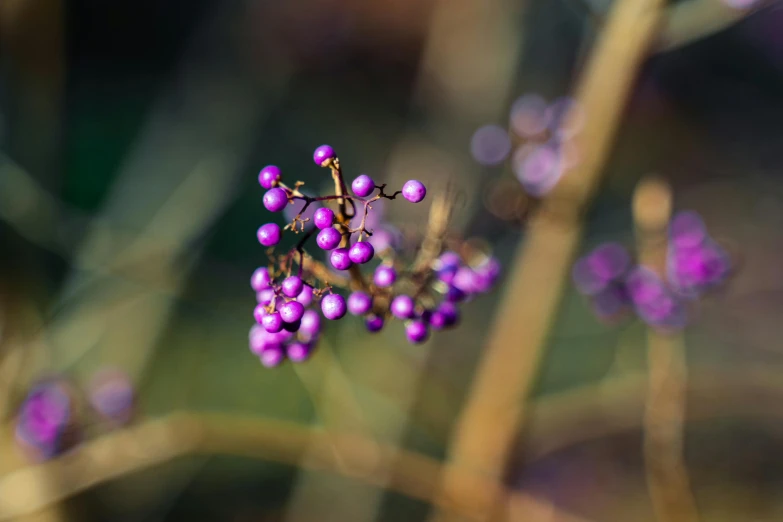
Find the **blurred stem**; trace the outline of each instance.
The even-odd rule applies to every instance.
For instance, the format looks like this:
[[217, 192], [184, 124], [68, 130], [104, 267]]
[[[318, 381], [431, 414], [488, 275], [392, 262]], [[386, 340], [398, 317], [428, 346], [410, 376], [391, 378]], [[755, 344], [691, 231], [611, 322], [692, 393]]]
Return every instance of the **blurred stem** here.
[[[517, 406], [525, 400], [532, 384], [570, 271], [571, 260], [578, 246], [581, 234], [581, 213], [589, 203], [597, 184], [639, 66], [645, 58], [659, 20], [663, 0], [617, 0], [577, 90], [577, 100], [589, 117], [588, 126], [577, 139], [578, 150], [583, 152], [582, 162], [565, 177], [531, 218], [526, 237], [514, 264], [510, 267], [506, 290], [463, 412], [458, 420], [449, 451], [449, 466], [443, 478], [442, 493], [438, 503], [449, 505], [469, 493], [469, 485], [460, 481], [461, 470], [469, 470], [499, 481], [504, 476], [510, 450], [527, 411]], [[481, 511], [483, 520], [488, 520], [505, 498], [487, 497]]]
[[[648, 384], [643, 426], [644, 440], [644, 453], [648, 486], [655, 514], [659, 522], [697, 522], [699, 517], [691, 491], [687, 471], [683, 459], [683, 440], [687, 375], [683, 338], [681, 333], [664, 333], [650, 327], [647, 332], [648, 348]], [[667, 232], [671, 211], [671, 189], [666, 183], [655, 179], [646, 179], [639, 184], [634, 194], [633, 211], [638, 240], [638, 247], [640, 263], [658, 273], [661, 278], [664, 274], [667, 242]]]
[[[176, 413], [107, 435], [85, 444], [77, 450], [46, 463], [13, 471], [0, 478], [0, 520], [7, 520], [35, 512], [103, 482], [158, 465], [179, 457], [194, 454], [214, 454], [266, 459], [298, 465], [305, 450], [313, 457], [303, 463], [310, 468], [335, 472], [372, 484], [388, 488], [424, 501], [438, 501], [432, 497], [432, 485], [440, 473], [440, 463], [430, 457], [380, 444], [363, 437], [345, 434], [332, 436], [284, 421], [266, 420], [221, 414], [191, 413]], [[440, 506], [452, 509], [471, 519], [478, 516], [484, 497], [498, 495], [499, 484], [483, 476], [462, 473], [461, 478], [473, 487], [458, 502]], [[382, 472], [388, 469], [392, 458], [398, 463], [391, 475]], [[56, 483], [43, 482], [46, 477], [59, 477]]]
[[723, 0], [689, 0], [672, 5], [667, 9], [662, 24], [657, 44], [657, 50], [662, 52], [669, 51], [688, 45], [726, 29], [761, 8], [756, 6], [744, 9], [731, 7]]

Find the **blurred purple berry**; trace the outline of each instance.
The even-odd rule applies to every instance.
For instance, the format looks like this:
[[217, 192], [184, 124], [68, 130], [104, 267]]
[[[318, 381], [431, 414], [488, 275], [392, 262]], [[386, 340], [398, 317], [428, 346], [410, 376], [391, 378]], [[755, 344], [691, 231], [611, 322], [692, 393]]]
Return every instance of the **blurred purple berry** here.
[[350, 247], [349, 253], [349, 257], [352, 262], [358, 264], [363, 264], [369, 262], [374, 256], [374, 248], [370, 243], [362, 241], [354, 244]]
[[254, 318], [257, 323], [261, 324], [263, 323], [263, 319], [267, 314], [266, 307], [267, 306], [259, 303], [254, 309]]
[[548, 145], [540, 145], [533, 149], [521, 163], [515, 164], [515, 174], [526, 192], [535, 197], [541, 197], [550, 191], [561, 178], [563, 171], [560, 155], [557, 149]]
[[348, 311], [353, 315], [359, 316], [368, 313], [372, 308], [372, 297], [366, 293], [361, 291], [356, 291], [351, 293], [347, 302]]
[[330, 320], [337, 320], [345, 316], [347, 309], [345, 300], [340, 294], [329, 294], [324, 296], [321, 302], [321, 306], [324, 317]]
[[621, 277], [628, 269], [630, 265], [630, 256], [624, 247], [616, 243], [606, 243], [594, 249], [587, 259], [588, 264], [592, 270], [598, 277], [607, 282]]
[[267, 288], [256, 293], [257, 302], [262, 305], [267, 306], [271, 303], [275, 295], [275, 290], [271, 288]]
[[678, 248], [693, 248], [702, 244], [707, 239], [707, 233], [705, 225], [702, 219], [696, 212], [688, 211], [684, 211], [676, 214], [673, 218], [670, 224], [669, 233], [670, 240], [673, 245]]
[[306, 343], [300, 342], [294, 342], [286, 346], [286, 354], [288, 359], [295, 363], [303, 362], [309, 358], [312, 350], [311, 345]]
[[394, 316], [400, 319], [407, 319], [413, 316], [415, 304], [412, 298], [406, 295], [399, 295], [392, 300], [390, 308], [391, 311]]
[[446, 301], [454, 303], [455, 302], [459, 302], [463, 300], [467, 297], [466, 293], [461, 290], [455, 286], [449, 285], [445, 294], [444, 297]]
[[285, 357], [283, 347], [279, 344], [269, 344], [261, 352], [259, 359], [263, 366], [270, 368], [278, 366], [282, 363]]
[[342, 235], [335, 228], [329, 227], [330, 228], [325, 228], [319, 232], [316, 238], [316, 243], [322, 250], [331, 250], [337, 247], [342, 239]]
[[456, 305], [450, 302], [443, 302], [436, 308], [436, 312], [443, 318], [443, 327], [448, 328], [455, 326], [459, 321], [459, 311]]
[[362, 174], [353, 181], [351, 186], [352, 190], [356, 196], [363, 197], [367, 197], [373, 192], [375, 188], [375, 181], [366, 174]]
[[325, 207], [321, 207], [314, 212], [313, 220], [316, 227], [321, 230], [331, 228], [335, 220], [335, 216], [334, 212], [330, 209]]
[[314, 151], [313, 158], [314, 162], [319, 166], [323, 167], [327, 166], [330, 162], [336, 158], [335, 151], [331, 146], [327, 145], [321, 145]]
[[310, 339], [314, 339], [320, 335], [321, 325], [320, 315], [313, 310], [306, 310], [303, 315], [301, 321], [299, 332], [305, 335]]
[[304, 284], [302, 290], [295, 299], [306, 307], [312, 303], [313, 299], [313, 294], [314, 290], [313, 287], [307, 284]]
[[380, 288], [387, 288], [393, 286], [396, 280], [397, 276], [396, 270], [392, 266], [386, 265], [380, 265], [375, 269], [373, 280], [376, 286]]
[[269, 287], [270, 282], [271, 280], [268, 269], [265, 267], [258, 267], [253, 273], [251, 277], [251, 286], [254, 291], [259, 292]]
[[471, 139], [470, 148], [473, 158], [482, 165], [491, 166], [497, 165], [505, 161], [511, 150], [512, 145], [507, 130], [497, 125], [485, 125], [476, 130]]
[[303, 305], [297, 301], [289, 301], [281, 305], [279, 312], [280, 316], [285, 323], [294, 323], [300, 320], [304, 313], [305, 309]]
[[421, 320], [414, 320], [405, 325], [405, 331], [408, 341], [414, 344], [419, 344], [425, 342], [429, 336], [429, 331], [426, 323]]
[[368, 331], [374, 333], [380, 331], [384, 325], [384, 321], [382, 317], [375, 315], [371, 315], [366, 318], [365, 325]]
[[426, 197], [426, 188], [423, 183], [417, 180], [409, 180], [403, 185], [402, 194], [405, 199], [413, 203], [421, 202]]
[[591, 296], [591, 306], [596, 316], [603, 320], [611, 320], [626, 310], [630, 303], [630, 300], [624, 286], [620, 284], [611, 284], [596, 294]]
[[68, 440], [75, 436], [72, 425], [74, 412], [74, 407], [72, 395], [67, 384], [63, 381], [57, 379], [41, 382], [32, 389], [24, 400], [19, 411], [16, 426], [16, 436], [19, 443], [32, 452], [32, 456], [41, 459], [47, 459], [57, 455], [68, 448], [76, 440]]
[[348, 270], [353, 264], [350, 258], [349, 251], [347, 248], [337, 248], [331, 252], [330, 257], [330, 262], [334, 268], [341, 271]]
[[281, 236], [281, 228], [275, 223], [267, 223], [260, 227], [257, 232], [257, 237], [260, 244], [266, 247], [271, 247], [276, 245], [279, 243]]
[[374, 248], [377, 252], [383, 253], [385, 251], [398, 248], [402, 241], [402, 235], [400, 231], [394, 227], [389, 225], [384, 225], [382, 226], [377, 226], [373, 229], [373, 234], [367, 240]]
[[266, 192], [263, 197], [263, 205], [271, 212], [279, 212], [283, 210], [288, 203], [288, 197], [287, 193], [283, 188], [275, 187]]
[[261, 170], [258, 177], [258, 180], [261, 186], [266, 189], [270, 189], [276, 186], [281, 177], [281, 173], [280, 169], [276, 166], [272, 165], [268, 165]]
[[536, 94], [526, 94], [519, 98], [512, 104], [510, 114], [510, 125], [513, 131], [522, 138], [532, 138], [541, 134], [546, 131], [549, 123], [549, 116], [547, 103], [544, 98]]
[[135, 392], [133, 385], [127, 374], [118, 370], [104, 369], [96, 374], [92, 379], [89, 389], [89, 400], [94, 410], [102, 417], [116, 426], [124, 425], [130, 421], [134, 412]]
[[296, 298], [302, 290], [304, 286], [302, 279], [298, 276], [292, 275], [283, 280], [281, 287], [282, 292], [286, 297]]
[[279, 312], [275, 311], [274, 312], [265, 314], [262, 318], [262, 322], [261, 323], [268, 333], [276, 333], [281, 330], [283, 325], [283, 321], [281, 316]]

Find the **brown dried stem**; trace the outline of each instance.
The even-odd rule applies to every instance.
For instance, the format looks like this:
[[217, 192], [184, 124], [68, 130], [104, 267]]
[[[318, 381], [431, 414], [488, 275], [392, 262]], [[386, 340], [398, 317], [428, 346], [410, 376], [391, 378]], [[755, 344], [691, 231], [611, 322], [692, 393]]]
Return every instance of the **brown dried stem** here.
[[[527, 239], [510, 271], [506, 291], [468, 399], [456, 427], [449, 452], [449, 466], [443, 479], [442, 503], [455, 502], [469, 492], [456, 476], [467, 469], [499, 480], [504, 474], [508, 455], [526, 412], [519, 404], [524, 401], [532, 383], [570, 270], [570, 265], [581, 235], [581, 212], [589, 202], [597, 185], [627, 98], [633, 84], [639, 66], [645, 58], [659, 21], [663, 0], [619, 0], [615, 4], [578, 88], [577, 99], [590, 118], [588, 126], [578, 138], [577, 144], [583, 155], [582, 163], [567, 175], [532, 216], [528, 229]], [[505, 497], [487, 498], [481, 512], [483, 521], [489, 519]]]
[[[683, 458], [683, 439], [687, 374], [683, 336], [679, 333], [663, 333], [650, 327], [647, 334], [648, 344], [648, 385], [643, 426], [644, 436], [644, 452], [649, 492], [657, 519], [661, 522], [698, 522], [699, 518]], [[671, 191], [669, 186], [660, 180], [650, 179], [641, 181], [634, 194], [633, 211], [638, 240], [639, 262], [663, 277], [665, 265], [667, 230], [671, 212]]]

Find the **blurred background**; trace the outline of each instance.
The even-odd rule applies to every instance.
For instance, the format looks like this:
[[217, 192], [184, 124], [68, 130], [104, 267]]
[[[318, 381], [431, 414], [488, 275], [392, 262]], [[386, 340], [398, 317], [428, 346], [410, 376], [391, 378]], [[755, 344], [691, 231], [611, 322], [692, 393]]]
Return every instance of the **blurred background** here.
[[[483, 167], [471, 156], [471, 136], [484, 124], [508, 125], [510, 105], [522, 94], [537, 93], [549, 100], [570, 94], [613, 2], [606, 0], [204, 0], [178, 1], [2, 0], [0, 12], [0, 414], [8, 427], [31, 385], [43, 376], [66, 376], [76, 388], [87, 388], [98, 370], [118, 367], [137, 390], [137, 422], [177, 411], [203, 411], [338, 427], [442, 460], [505, 286], [465, 305], [460, 329], [436, 334], [423, 346], [409, 346], [398, 323], [372, 338], [355, 317], [329, 325], [318, 353], [305, 365], [265, 369], [246, 347], [255, 299], [248, 285], [250, 274], [267, 260], [253, 232], [271, 218], [262, 205], [257, 171], [271, 162], [315, 193], [331, 181], [311, 160], [312, 150], [323, 142], [335, 146], [349, 180], [363, 171], [394, 187], [416, 177], [435, 193], [451, 181], [461, 193], [453, 229], [488, 241], [506, 267], [525, 238], [521, 220], [499, 220], [490, 192], [515, 179], [508, 166]], [[772, 1], [768, 7], [716, 33], [652, 55], [641, 70], [585, 225], [584, 251], [608, 239], [634, 247], [631, 194], [639, 178], [656, 172], [674, 188], [674, 208], [698, 210], [711, 232], [731, 252], [737, 273], [723, 289], [703, 300], [685, 338], [691, 375], [684, 448], [694, 493], [703, 521], [783, 521], [783, 378], [783, 234], [783, 125], [783, 7]], [[527, 421], [509, 467], [508, 482], [592, 522], [653, 521], [640, 450], [646, 328], [640, 323], [603, 324], [574, 289], [568, 288], [537, 375]], [[425, 521], [429, 504], [329, 472], [271, 460], [203, 454], [170, 459], [89, 486], [27, 519], [62, 521]], [[428, 202], [416, 207], [390, 202], [384, 208], [390, 222], [415, 229], [426, 219]], [[0, 471], [7, 474], [27, 465], [14, 442], [12, 426], [4, 434]], [[98, 427], [87, 427], [85, 440], [101, 434]]]

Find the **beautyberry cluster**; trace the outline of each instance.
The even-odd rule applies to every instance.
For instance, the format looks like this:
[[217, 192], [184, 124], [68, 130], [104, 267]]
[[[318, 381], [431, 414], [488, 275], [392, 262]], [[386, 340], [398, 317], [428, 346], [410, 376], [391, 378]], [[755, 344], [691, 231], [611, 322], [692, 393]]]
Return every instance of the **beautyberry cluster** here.
[[[362, 317], [369, 332], [379, 332], [392, 317], [404, 321], [407, 339], [413, 344], [427, 341], [431, 329], [438, 330], [456, 325], [459, 318], [456, 303], [490, 289], [499, 276], [500, 266], [494, 258], [465, 250], [470, 263], [454, 252], [444, 252], [445, 231], [440, 230], [421, 239], [412, 260], [408, 258], [400, 232], [370, 212], [387, 200], [394, 200], [400, 195], [410, 203], [419, 203], [425, 199], [428, 190], [419, 180], [408, 180], [397, 192], [387, 193], [385, 184], [378, 185], [367, 173], [356, 177], [347, 189], [339, 161], [332, 147], [324, 144], [315, 150], [313, 158], [316, 165], [330, 169], [335, 193], [314, 197], [301, 191], [302, 181], [290, 186], [283, 183], [279, 167], [269, 165], [260, 171], [259, 182], [266, 191], [262, 203], [270, 212], [280, 212], [288, 206], [297, 206], [297, 212], [283, 228], [275, 223], [264, 224], [258, 230], [258, 240], [265, 247], [277, 246], [284, 230], [303, 236], [287, 253], [279, 254], [269, 248], [270, 263], [257, 269], [251, 277], [251, 285], [257, 296], [257, 305], [254, 312], [256, 323], [250, 330], [250, 348], [266, 367], [277, 366], [286, 359], [296, 362], [305, 361], [312, 352], [321, 333], [321, 316], [328, 320], [339, 320], [348, 314]], [[314, 235], [315, 247], [325, 254], [325, 263], [308, 253], [305, 248]], [[347, 299], [333, 287], [347, 289]]]
[[653, 327], [669, 330], [675, 330], [684, 327], [687, 321], [687, 302], [695, 300], [709, 290], [723, 283], [728, 276], [731, 268], [728, 254], [708, 235], [702, 219], [694, 212], [687, 211], [676, 214], [670, 225], [665, 278], [661, 277], [648, 267], [633, 265], [631, 257], [625, 248], [615, 243], [607, 243], [598, 247], [575, 263], [572, 274], [575, 285], [578, 291], [589, 298], [594, 311], [600, 318], [608, 320], [619, 317], [631, 308], [641, 320]]
[[[54, 377], [42, 380], [33, 386], [19, 408], [16, 421], [15, 434], [17, 442], [26, 454], [35, 460], [45, 460], [61, 454], [76, 445], [80, 441], [85, 421], [84, 400], [77, 387], [63, 377]], [[123, 426], [132, 420], [135, 409], [135, 391], [128, 377], [123, 373], [116, 370], [104, 370], [96, 374], [88, 390], [86, 398], [94, 414], [106, 425], [111, 428]]]

